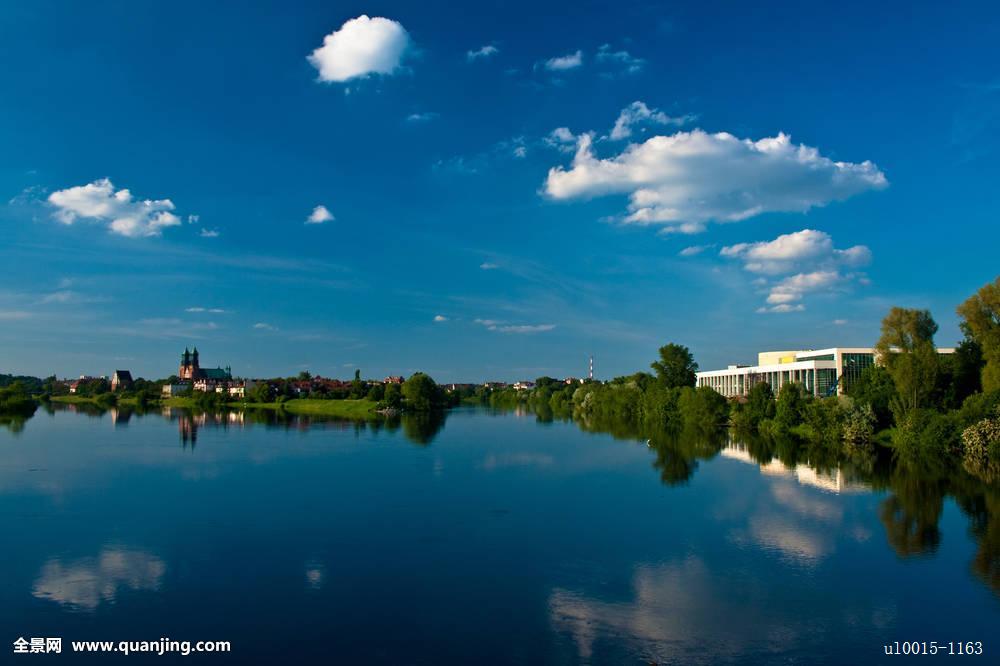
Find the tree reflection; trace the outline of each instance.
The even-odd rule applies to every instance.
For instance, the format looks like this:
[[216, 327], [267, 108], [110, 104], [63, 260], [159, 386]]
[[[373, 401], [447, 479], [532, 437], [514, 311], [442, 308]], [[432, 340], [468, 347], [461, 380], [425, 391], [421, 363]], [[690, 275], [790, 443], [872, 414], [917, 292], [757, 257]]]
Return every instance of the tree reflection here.
[[445, 415], [443, 411], [435, 410], [435, 411], [411, 413], [404, 413], [401, 418], [401, 422], [404, 435], [412, 442], [421, 446], [428, 446], [444, 425]]

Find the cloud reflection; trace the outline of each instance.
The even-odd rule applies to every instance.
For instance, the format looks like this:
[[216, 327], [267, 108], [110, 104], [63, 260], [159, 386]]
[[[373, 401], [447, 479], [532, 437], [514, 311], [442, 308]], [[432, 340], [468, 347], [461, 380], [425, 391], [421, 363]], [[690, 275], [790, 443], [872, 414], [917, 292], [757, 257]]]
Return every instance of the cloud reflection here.
[[51, 559], [43, 566], [31, 592], [37, 598], [51, 600], [69, 607], [90, 611], [95, 610], [102, 601], [113, 602], [121, 588], [136, 590], [157, 590], [167, 567], [163, 560], [147, 552], [113, 547], [104, 547], [96, 558], [85, 558], [64, 562], [57, 558]]

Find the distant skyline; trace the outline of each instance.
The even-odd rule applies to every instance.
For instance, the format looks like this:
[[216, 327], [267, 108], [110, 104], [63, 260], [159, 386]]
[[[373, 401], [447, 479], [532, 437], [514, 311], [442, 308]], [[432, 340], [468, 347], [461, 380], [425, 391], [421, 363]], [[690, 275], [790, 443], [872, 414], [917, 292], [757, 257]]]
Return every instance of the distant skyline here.
[[198, 346], [204, 366], [228, 366], [243, 376], [313, 374], [375, 377], [424, 371], [443, 382], [585, 376], [591, 353], [600, 379], [647, 369], [662, 344], [684, 343], [704, 370], [753, 360], [761, 350], [874, 345], [881, 319], [892, 305], [930, 309], [941, 327], [935, 342], [952, 347], [961, 337], [954, 307], [1000, 272], [996, 158], [1000, 137], [1000, 9], [988, 3], [881, 5], [866, 4], [586, 3], [365, 3], [143, 4], [9, 3], [0, 19], [0, 230], [5, 281], [0, 287], [0, 373], [67, 376], [109, 374], [119, 367], [148, 378], [170, 375], [185, 347]]

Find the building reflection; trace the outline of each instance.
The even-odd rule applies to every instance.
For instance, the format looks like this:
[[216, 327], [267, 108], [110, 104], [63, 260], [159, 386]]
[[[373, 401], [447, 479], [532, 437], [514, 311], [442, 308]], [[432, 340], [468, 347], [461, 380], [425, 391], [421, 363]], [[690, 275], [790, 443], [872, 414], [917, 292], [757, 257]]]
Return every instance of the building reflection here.
[[729, 440], [719, 452], [721, 457], [752, 465], [757, 466], [761, 473], [767, 476], [793, 478], [800, 484], [835, 493], [855, 493], [867, 491], [871, 486], [856, 478], [852, 478], [840, 467], [822, 470], [805, 463], [790, 465], [777, 459], [764, 462], [754, 459], [748, 446], [742, 442]]

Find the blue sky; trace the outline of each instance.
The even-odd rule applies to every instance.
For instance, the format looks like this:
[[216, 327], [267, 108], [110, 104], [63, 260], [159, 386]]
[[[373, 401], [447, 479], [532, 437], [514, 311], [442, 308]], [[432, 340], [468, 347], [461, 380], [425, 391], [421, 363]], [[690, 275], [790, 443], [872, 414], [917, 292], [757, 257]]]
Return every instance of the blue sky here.
[[440, 380], [511, 379], [584, 374], [590, 353], [602, 378], [645, 369], [661, 343], [688, 344], [704, 369], [751, 359], [758, 349], [874, 344], [880, 319], [891, 305], [930, 308], [940, 324], [939, 344], [959, 339], [954, 306], [997, 274], [997, 153], [1000, 124], [1000, 10], [990, 3], [908, 4], [905, 11], [876, 3], [739, 4], [695, 3], [310, 3], [38, 3], [6, 3], [0, 19], [0, 256], [7, 276], [0, 288], [0, 371], [67, 376], [126, 368], [146, 377], [168, 376], [185, 346], [198, 345], [205, 364], [229, 364], [241, 375], [293, 374], [303, 369], [330, 376], [430, 373]]

